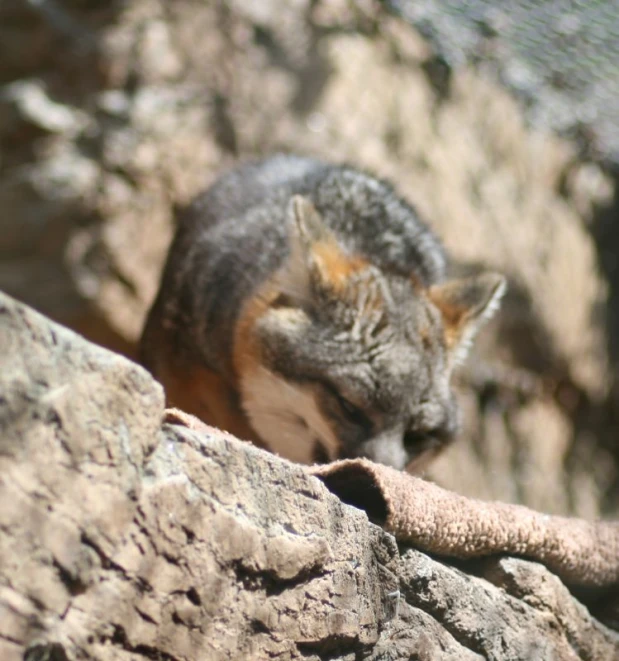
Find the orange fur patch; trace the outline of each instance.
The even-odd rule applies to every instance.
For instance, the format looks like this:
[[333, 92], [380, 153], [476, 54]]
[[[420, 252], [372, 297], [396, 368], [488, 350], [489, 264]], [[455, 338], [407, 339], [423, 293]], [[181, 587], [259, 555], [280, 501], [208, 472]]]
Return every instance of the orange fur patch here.
[[312, 252], [320, 271], [323, 280], [337, 290], [343, 288], [351, 276], [368, 266], [368, 262], [364, 259], [358, 256], [350, 257], [344, 254], [341, 249], [335, 242], [329, 241], [319, 241], [312, 246]]
[[249, 424], [239, 404], [237, 391], [218, 374], [201, 366], [178, 366], [166, 365], [159, 376], [165, 389], [167, 404], [192, 414], [209, 424], [226, 431], [243, 440], [249, 440], [262, 448], [262, 444]]
[[428, 296], [431, 302], [437, 307], [441, 314], [444, 326], [445, 339], [447, 347], [451, 348], [456, 345], [460, 338], [467, 311], [465, 308], [451, 304], [442, 299], [440, 295], [433, 294], [432, 289], [429, 289]]
[[165, 328], [164, 323], [158, 323], [152, 329], [147, 358], [144, 362], [164, 388], [168, 407], [176, 407], [201, 419], [206, 423], [229, 432], [239, 438], [251, 441], [260, 447], [264, 446], [257, 435], [251, 427], [240, 405], [238, 389], [235, 383], [215, 372], [201, 365], [198, 360], [193, 360], [175, 347], [171, 335], [174, 331]]
[[253, 330], [259, 318], [266, 313], [276, 299], [279, 293], [273, 282], [267, 282], [258, 292], [254, 293], [242, 308], [236, 324], [233, 345], [233, 363], [238, 382], [245, 371], [251, 371], [261, 364], [259, 347], [253, 334]]

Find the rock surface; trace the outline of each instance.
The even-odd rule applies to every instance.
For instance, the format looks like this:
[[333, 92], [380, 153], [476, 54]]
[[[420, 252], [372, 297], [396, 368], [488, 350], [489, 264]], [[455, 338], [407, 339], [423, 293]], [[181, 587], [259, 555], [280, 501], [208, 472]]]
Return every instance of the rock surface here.
[[369, 522], [364, 512], [343, 504], [304, 469], [215, 431], [208, 435], [163, 422], [163, 392], [144, 370], [124, 358], [97, 347], [6, 296], [0, 295], [0, 531], [0, 657], [3, 661], [163, 659], [167, 661], [210, 659], [433, 659], [611, 659], [619, 655], [619, 635], [596, 621], [545, 568], [511, 558], [489, 559], [474, 568], [455, 568], [412, 549], [399, 548], [392, 537]]
[[464, 4], [455, 0], [389, 0], [390, 4], [420, 29], [436, 49], [436, 59], [448, 70], [475, 60], [485, 72], [499, 79], [523, 101], [529, 117], [535, 124], [550, 127], [564, 135], [579, 136], [582, 147], [597, 151], [616, 168], [619, 163], [619, 144], [617, 62], [619, 53], [616, 35], [619, 29], [619, 18], [613, 3], [593, 3], [562, 0], [540, 4], [519, 0], [508, 3], [498, 3], [494, 0], [472, 0]]
[[619, 397], [614, 397], [613, 333], [608, 326], [609, 283], [603, 274], [614, 265], [614, 252], [594, 241], [598, 216], [615, 195], [614, 182], [596, 162], [583, 160], [574, 145], [528, 127], [519, 107], [506, 91], [469, 68], [454, 70], [444, 86], [431, 48], [410, 25], [386, 11], [386, 3], [300, 0], [288, 3], [133, 0], [126, 2], [4, 2], [0, 8], [0, 206], [3, 210], [0, 237], [0, 288], [104, 345], [131, 356], [173, 231], [173, 205], [184, 203], [235, 160], [280, 149], [299, 151], [367, 167], [393, 180], [437, 230], [461, 266], [485, 264], [505, 271], [511, 280], [504, 311], [470, 365], [477, 368], [483, 359], [493, 367], [463, 374], [461, 392], [465, 424], [461, 440], [432, 468], [431, 478], [460, 493], [517, 502], [554, 513], [571, 513], [587, 517], [619, 512], [619, 475], [615, 434]]

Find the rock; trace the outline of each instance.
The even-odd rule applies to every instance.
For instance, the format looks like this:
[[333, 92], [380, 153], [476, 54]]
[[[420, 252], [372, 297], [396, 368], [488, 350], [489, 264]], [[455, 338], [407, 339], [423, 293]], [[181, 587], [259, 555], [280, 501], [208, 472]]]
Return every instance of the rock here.
[[617, 123], [617, 105], [618, 91], [616, 77], [607, 73], [613, 68], [618, 52], [614, 35], [618, 29], [616, 12], [607, 3], [593, 6], [561, 0], [549, 5], [535, 7], [519, 0], [510, 4], [509, 8], [484, 0], [474, 0], [465, 5], [451, 0], [399, 0], [393, 3], [403, 15], [422, 30], [432, 44], [438, 57], [453, 67], [476, 60], [481, 69], [502, 80], [526, 105], [528, 118], [535, 124], [552, 128], [564, 134], [579, 135], [585, 149], [596, 150], [616, 169], [619, 152], [619, 127]]
[[0, 295], [0, 524], [0, 657], [3, 661], [160, 658], [169, 660], [228, 659], [455, 659], [612, 658], [619, 653], [619, 635], [601, 625], [542, 567], [519, 560], [500, 559], [475, 576], [411, 549], [400, 550], [392, 537], [368, 521], [363, 511], [345, 505], [304, 469], [215, 430], [202, 433], [164, 422], [163, 391], [143, 369], [124, 358], [93, 345], [6, 296]]

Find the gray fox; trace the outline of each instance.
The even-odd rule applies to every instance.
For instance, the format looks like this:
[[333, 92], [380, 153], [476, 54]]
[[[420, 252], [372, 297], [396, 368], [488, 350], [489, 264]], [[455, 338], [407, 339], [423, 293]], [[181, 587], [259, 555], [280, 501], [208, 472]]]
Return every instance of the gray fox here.
[[445, 282], [446, 258], [438, 239], [390, 185], [356, 168], [290, 155], [277, 155], [243, 165], [223, 176], [180, 214], [178, 228], [163, 274], [160, 289], [147, 320], [141, 342], [141, 361], [165, 387], [169, 404], [193, 413], [203, 420], [297, 462], [310, 463], [361, 456], [402, 469], [418, 469], [448, 444], [458, 428], [458, 413], [449, 378], [455, 366], [464, 359], [472, 339], [485, 320], [496, 311], [505, 288], [504, 276], [490, 272]]

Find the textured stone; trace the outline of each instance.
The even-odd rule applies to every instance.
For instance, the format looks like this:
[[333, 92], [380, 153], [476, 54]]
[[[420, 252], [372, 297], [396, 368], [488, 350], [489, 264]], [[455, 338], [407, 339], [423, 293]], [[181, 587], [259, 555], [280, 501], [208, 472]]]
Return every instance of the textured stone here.
[[96, 346], [0, 294], [0, 531], [0, 658], [7, 661], [38, 658], [65, 659], [241, 659], [452, 659], [611, 658], [619, 652], [619, 636], [600, 624], [543, 568], [523, 561], [502, 560], [485, 568], [487, 579], [456, 570], [411, 548], [402, 554], [392, 537], [369, 522], [364, 512], [342, 503], [304, 469], [217, 431], [201, 433], [163, 421], [164, 404], [161, 389], [138, 365]]

